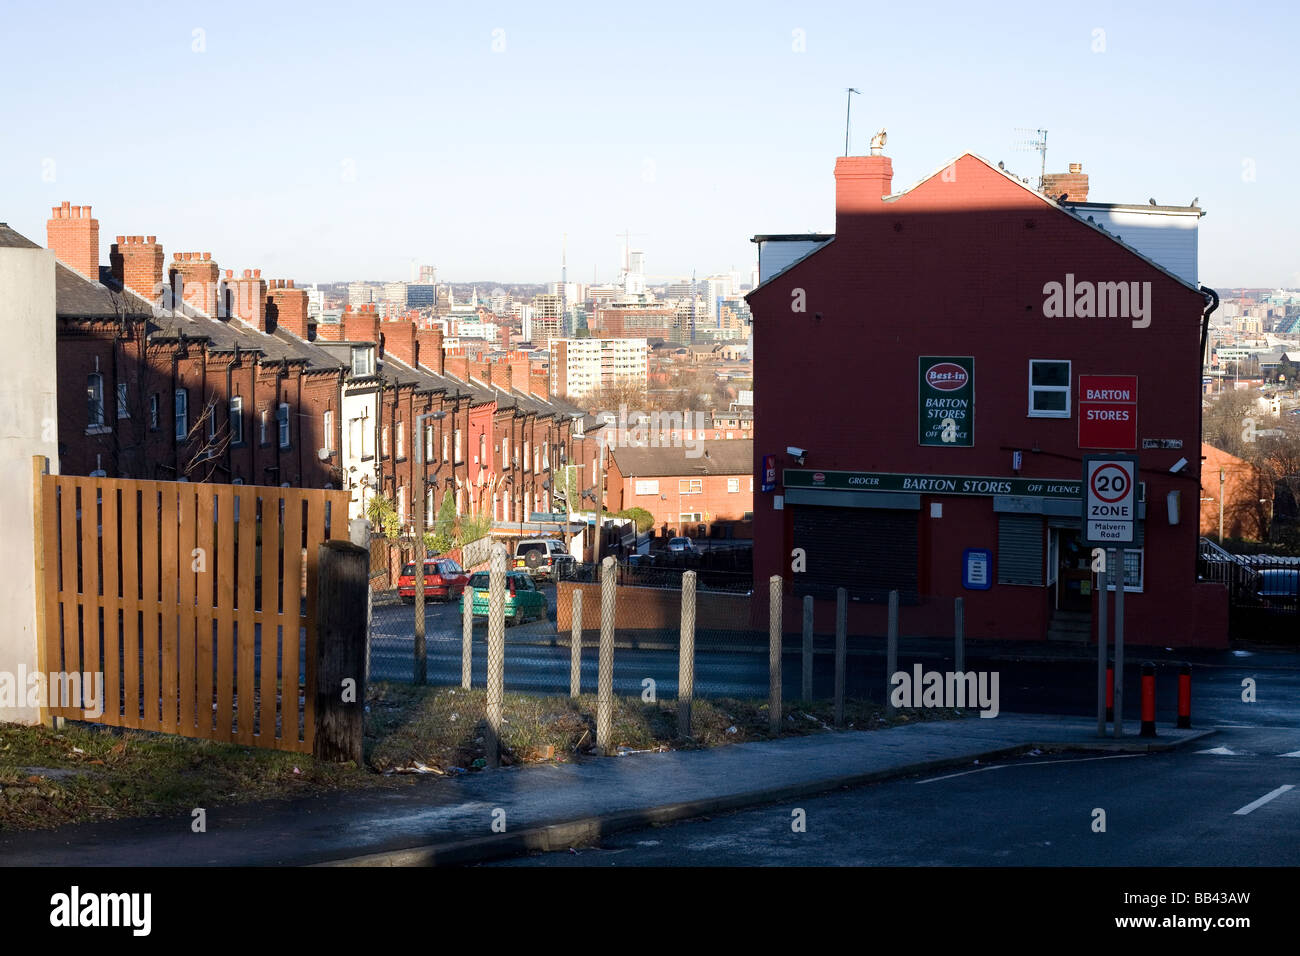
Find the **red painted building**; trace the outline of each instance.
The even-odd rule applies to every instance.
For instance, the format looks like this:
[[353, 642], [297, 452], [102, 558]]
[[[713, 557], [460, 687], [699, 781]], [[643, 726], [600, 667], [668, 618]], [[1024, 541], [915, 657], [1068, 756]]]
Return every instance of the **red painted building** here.
[[[1136, 405], [1102, 405], [1107, 414], [1136, 414], [1136, 429], [1114, 429], [1104, 441], [1135, 444], [1143, 495], [1134, 542], [1125, 549], [1127, 641], [1137, 644], [1223, 646], [1226, 642], [1226, 596], [1220, 587], [1197, 582], [1202, 319], [1216, 299], [1068, 207], [1068, 196], [1048, 197], [978, 157], [966, 153], [921, 182], [895, 194], [891, 160], [881, 154], [837, 159], [835, 235], [759, 237], [761, 284], [747, 297], [754, 316], [756, 476], [767, 454], [775, 456], [776, 488], [754, 493], [755, 580], [782, 574], [794, 595], [814, 594], [819, 621], [832, 621], [836, 587], [850, 591], [850, 630], [883, 634], [886, 594], [896, 588], [902, 597], [904, 634], [951, 634], [953, 597], [965, 598], [967, 635], [978, 638], [1082, 640], [1095, 633], [1097, 585], [1081, 535], [1082, 456], [1103, 450], [1081, 447], [1079, 407], [1084, 376], [1136, 376]], [[794, 549], [802, 549], [805, 570], [794, 571]]]

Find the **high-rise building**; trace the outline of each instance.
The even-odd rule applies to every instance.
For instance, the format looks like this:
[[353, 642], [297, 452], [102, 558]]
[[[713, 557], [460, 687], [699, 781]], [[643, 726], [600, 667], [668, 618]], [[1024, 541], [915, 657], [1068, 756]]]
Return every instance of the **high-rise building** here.
[[367, 282], [356, 281], [348, 284], [348, 304], [355, 309], [359, 306], [369, 304], [374, 301], [374, 287]]
[[436, 267], [429, 265], [420, 265], [416, 282], [421, 285], [436, 285]]
[[552, 338], [546, 342], [549, 355], [550, 395], [579, 399], [589, 396], [601, 389], [628, 385], [645, 388], [648, 378], [648, 344], [645, 338], [584, 339]]

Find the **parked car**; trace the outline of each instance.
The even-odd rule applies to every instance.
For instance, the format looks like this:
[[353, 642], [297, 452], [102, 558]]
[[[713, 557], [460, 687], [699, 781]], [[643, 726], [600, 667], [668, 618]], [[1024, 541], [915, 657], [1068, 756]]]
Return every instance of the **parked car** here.
[[553, 538], [523, 539], [516, 545], [513, 566], [516, 570], [524, 571], [536, 579], [557, 579], [571, 573], [576, 564], [576, 559], [566, 551], [562, 542]]
[[[504, 615], [508, 626], [547, 617], [549, 609], [547, 599], [527, 572], [521, 571], [509, 571], [506, 576], [506, 586]], [[477, 617], [489, 615], [490, 599], [490, 572], [477, 572], [470, 576], [468, 585], [461, 599], [463, 612], [465, 600], [472, 600], [472, 614]]]
[[1262, 605], [1274, 610], [1292, 612], [1297, 611], [1297, 599], [1300, 595], [1300, 569], [1266, 569], [1258, 571], [1254, 591], [1255, 596]]
[[699, 554], [700, 552], [693, 539], [686, 537], [674, 537], [669, 540], [668, 545], [668, 551], [671, 553], [678, 553]]
[[[459, 597], [466, 587], [470, 576], [456, 561], [448, 558], [430, 558], [425, 561], [424, 570], [426, 599], [438, 599], [449, 602]], [[404, 566], [398, 579], [398, 594], [402, 601], [409, 604], [415, 604], [415, 563], [411, 562]]]

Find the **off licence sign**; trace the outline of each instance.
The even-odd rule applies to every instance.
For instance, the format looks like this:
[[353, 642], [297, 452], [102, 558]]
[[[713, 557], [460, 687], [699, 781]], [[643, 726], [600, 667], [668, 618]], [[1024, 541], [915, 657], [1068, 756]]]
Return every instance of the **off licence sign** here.
[[1080, 375], [1079, 380], [1079, 447], [1097, 449], [1137, 449], [1137, 377], [1113, 375]]
[[1131, 543], [1134, 539], [1134, 525], [1136, 518], [1136, 458], [1132, 456], [1087, 456], [1084, 461], [1084, 536], [1088, 544], [1098, 545]]

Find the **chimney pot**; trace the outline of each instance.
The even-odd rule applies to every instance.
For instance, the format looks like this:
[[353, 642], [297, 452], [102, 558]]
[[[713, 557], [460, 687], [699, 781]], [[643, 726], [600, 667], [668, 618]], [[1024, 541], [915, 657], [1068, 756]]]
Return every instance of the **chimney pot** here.
[[203, 252], [203, 261], [211, 261], [211, 252]]
[[261, 277], [261, 273], [260, 269], [253, 269], [253, 275], [256, 279]]
[[287, 281], [287, 288], [291, 289], [295, 288], [294, 281], [292, 278]]
[[248, 279], [252, 277], [252, 269], [245, 269], [243, 273], [243, 278]]
[[147, 237], [147, 242], [150, 244], [156, 244], [156, 236], [151, 235]]
[[115, 239], [117, 245], [124, 245], [126, 242], [126, 237], [122, 235], [117, 235]]
[[1072, 174], [1077, 174], [1082, 172], [1082, 163], [1069, 163], [1069, 172]]
[[233, 269], [229, 269], [225, 270], [226, 280], [231, 280], [233, 277]]

